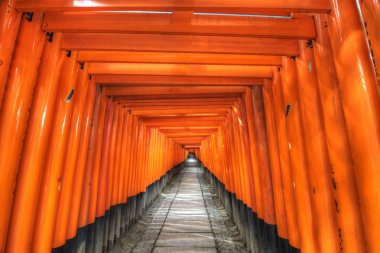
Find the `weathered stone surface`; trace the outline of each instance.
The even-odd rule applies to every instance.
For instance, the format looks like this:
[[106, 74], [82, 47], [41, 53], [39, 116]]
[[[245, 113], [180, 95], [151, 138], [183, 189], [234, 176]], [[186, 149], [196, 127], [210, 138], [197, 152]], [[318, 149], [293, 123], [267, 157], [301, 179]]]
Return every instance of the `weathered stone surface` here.
[[[210, 191], [210, 185], [206, 183], [203, 177], [203, 172], [198, 168], [185, 168], [180, 174], [175, 177], [170, 185], [163, 191], [158, 199], [153, 203], [152, 208], [148, 208], [141, 219], [136, 223], [114, 248], [111, 253], [124, 253], [128, 252], [143, 253], [148, 253], [152, 252], [157, 253], [190, 253], [241, 252], [245, 252], [236, 249], [234, 241], [226, 228], [224, 219], [225, 213], [222, 214], [220, 208], [216, 207]], [[135, 229], [136, 235], [132, 234]]]

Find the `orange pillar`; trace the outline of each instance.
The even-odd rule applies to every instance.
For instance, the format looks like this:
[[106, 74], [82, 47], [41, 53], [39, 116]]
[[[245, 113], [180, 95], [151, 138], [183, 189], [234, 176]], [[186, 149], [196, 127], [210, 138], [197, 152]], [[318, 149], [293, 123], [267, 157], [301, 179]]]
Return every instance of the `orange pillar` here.
[[44, 170], [41, 184], [39, 192], [38, 208], [36, 213], [34, 231], [31, 252], [46, 253], [51, 251], [53, 241], [54, 229], [58, 207], [58, 203], [62, 180], [62, 173], [66, 151], [68, 135], [69, 134], [72, 111], [74, 104], [72, 91], [75, 89], [77, 72], [78, 72], [78, 65], [76, 61], [76, 52], [70, 58], [66, 56], [59, 81], [59, 88], [58, 95], [55, 99], [55, 116], [52, 129], [49, 140], [48, 151], [44, 165]]
[[317, 38], [314, 44], [315, 63], [317, 71], [320, 96], [323, 112], [324, 123], [326, 134], [327, 146], [331, 164], [331, 174], [334, 185], [334, 192], [337, 209], [337, 216], [340, 234], [340, 247], [343, 251], [358, 252], [366, 252], [365, 247], [362, 220], [357, 218], [361, 216], [360, 206], [357, 186], [355, 181], [354, 166], [350, 148], [340, 92], [338, 85], [338, 81], [328, 33], [328, 27], [324, 25], [326, 22], [326, 14], [315, 15], [317, 34]]
[[372, 252], [378, 252], [380, 249], [378, 239], [380, 232], [380, 169], [380, 102], [379, 91], [375, 75], [366, 42], [366, 37], [361, 24], [357, 7], [354, 0], [331, 0], [332, 5], [329, 22], [329, 28], [340, 90], [342, 95], [342, 101], [347, 127], [349, 140], [355, 167], [356, 182], [358, 186], [367, 251]]
[[273, 190], [274, 197], [277, 227], [277, 231], [279, 236], [284, 239], [288, 239], [288, 233], [286, 221], [286, 215], [284, 201], [284, 192], [281, 173], [277, 135], [276, 136], [277, 130], [274, 118], [274, 110], [272, 102], [273, 101], [272, 92], [272, 83], [266, 78], [263, 88], [263, 94], [265, 114], [267, 130], [269, 152], [270, 162], [270, 166], [272, 178]]
[[53, 41], [45, 44], [34, 92], [32, 104], [25, 136], [23, 151], [18, 172], [17, 181], [8, 234], [6, 252], [28, 252], [32, 239], [35, 214], [37, 209], [38, 196], [48, 142], [52, 124], [55, 100], [59, 85], [58, 81], [64, 57], [64, 53], [60, 50], [61, 34], [54, 34]]
[[251, 149], [251, 155], [253, 174], [255, 192], [254, 196], [255, 196], [256, 209], [254, 210], [261, 219], [262, 217], [263, 208], [262, 205], [262, 190], [260, 180], [259, 166], [258, 159], [258, 153], [256, 144], [256, 140], [254, 122], [253, 100], [252, 99], [252, 91], [250, 90], [249, 92], [245, 92], [244, 97], [245, 107], [246, 109], [248, 128], [250, 145]]
[[262, 193], [263, 191], [262, 199], [262, 203], [264, 211], [265, 216], [263, 217], [266, 223], [273, 225], [277, 224], [276, 223], [275, 210], [274, 206], [273, 191], [270, 169], [268, 150], [267, 135], [266, 131], [264, 105], [263, 97], [262, 88], [258, 86], [253, 86], [252, 93], [253, 103], [254, 117], [254, 121], [256, 137], [257, 153], [258, 151], [260, 174], [261, 183]]
[[107, 197], [107, 183], [108, 165], [110, 148], [111, 136], [113, 124], [114, 110], [114, 106], [112, 100], [108, 99], [107, 98], [105, 125], [102, 140], [103, 138], [101, 149], [101, 160], [99, 160], [100, 164], [99, 179], [99, 184], [97, 193], [96, 210], [96, 217], [100, 217], [104, 215], [106, 209]]
[[291, 245], [296, 248], [300, 249], [300, 239], [295, 199], [294, 183], [289, 156], [289, 143], [285, 119], [285, 108], [282, 91], [281, 72], [275, 70], [272, 83], [272, 94], [277, 137], [280, 162], [280, 166], [284, 191], [284, 197], [286, 212], [286, 219], [290, 246]]
[[118, 138], [118, 133], [120, 121], [121, 109], [119, 105], [115, 105], [114, 112], [114, 114], [112, 126], [112, 133], [110, 139], [110, 145], [109, 158], [107, 166], [107, 185], [106, 183], [107, 192], [106, 190], [107, 198], [105, 210], [108, 210], [111, 206], [113, 202], [113, 188], [115, 185], [115, 179], [114, 177], [116, 168], [115, 167], [115, 162], [117, 146]]
[[[82, 164], [82, 159], [78, 160], [78, 166], [85, 166], [84, 167], [83, 183], [82, 185], [80, 201], [78, 223], [78, 228], [85, 227], [88, 223], [89, 207], [90, 201], [92, 180], [93, 164], [95, 158], [95, 154], [97, 139], [97, 133], [100, 126], [102, 120], [100, 116], [102, 111], [101, 106], [102, 97], [101, 94], [100, 89], [95, 86], [91, 80], [90, 85], [94, 85], [93, 89], [95, 101], [93, 107], [93, 114], [91, 114], [89, 125], [90, 136], [86, 147], [87, 152], [83, 160], [83, 165]], [[70, 223], [69, 227], [73, 226]], [[70, 234], [69, 230], [67, 234]]]
[[317, 238], [319, 245], [319, 249], [323, 252], [339, 252], [339, 235], [336, 212], [338, 211], [334, 205], [333, 188], [332, 179], [330, 175], [330, 161], [327, 153], [326, 144], [326, 137], [322, 119], [321, 105], [318, 88], [318, 83], [314, 59], [313, 50], [311, 47], [307, 47], [306, 41], [299, 41], [300, 55], [296, 60], [298, 75], [298, 90], [300, 106], [300, 115], [306, 161], [310, 182], [313, 192], [312, 199], [313, 207], [315, 214], [314, 220], [317, 228]]
[[361, 0], [360, 3], [362, 17], [364, 22], [369, 46], [371, 51], [372, 59], [373, 64], [377, 79], [378, 85], [380, 85], [380, 26], [380, 0]]
[[75, 98], [70, 126], [70, 130], [62, 174], [62, 181], [60, 195], [59, 194], [58, 210], [56, 220], [53, 244], [53, 248], [56, 248], [65, 244], [66, 240], [66, 234], [69, 216], [69, 213], [72, 211], [71, 206], [71, 200], [73, 193], [72, 191], [74, 180], [78, 180], [78, 178], [74, 178], [75, 172], [78, 169], [76, 165], [78, 154], [84, 115], [84, 111], [86, 104], [88, 85], [87, 64], [84, 69], [79, 70], [75, 92]]
[[[94, 144], [93, 145], [94, 152], [93, 159], [90, 151], [86, 166], [86, 176], [89, 172], [91, 179], [87, 179], [92, 183], [89, 186], [85, 184], [85, 187], [88, 186], [89, 193], [88, 208], [85, 199], [82, 199], [79, 224], [81, 226], [95, 222], [96, 215], [98, 194], [100, 185], [100, 177], [101, 159], [103, 144], [103, 138], [106, 122], [107, 124], [106, 117], [107, 99], [101, 92], [98, 88], [100, 99], [98, 120], [93, 122], [98, 122], [94, 130], [95, 132], [93, 136], [90, 145]], [[87, 207], [89, 211], [86, 211]]]
[[0, 2], [0, 108], [1, 108], [3, 97], [4, 92], [8, 75], [9, 68], [12, 60], [12, 57], [19, 28], [22, 14], [16, 11], [14, 7], [17, 0], [4, 0]]
[[298, 98], [298, 84], [295, 60], [288, 58], [284, 58], [283, 65], [282, 78], [284, 101], [286, 104], [291, 106], [286, 121], [286, 126], [289, 142], [288, 146], [290, 154], [290, 161], [292, 172], [298, 223], [300, 238], [300, 247], [301, 251], [310, 253], [319, 252], [314, 220], [314, 212], [312, 204], [312, 188], [309, 180], [308, 169], [306, 165], [300, 115], [300, 102]]
[[87, 158], [89, 147], [89, 143], [91, 131], [92, 130], [91, 125], [93, 121], [94, 101], [96, 88], [93, 79], [87, 84], [89, 85], [88, 90], [86, 96], [86, 106], [84, 112], [84, 121], [82, 124], [80, 145], [77, 159], [76, 164], [76, 168], [74, 179], [74, 184], [71, 192], [72, 196], [71, 204], [70, 209], [68, 225], [66, 235], [66, 239], [72, 239], [76, 235], [78, 226], [79, 214], [84, 181], [84, 177]]
[[0, 112], [0, 183], [1, 187], [0, 196], [0, 252], [4, 250], [7, 233], [13, 198], [13, 193], [16, 182], [19, 162], [23, 144], [23, 140], [28, 118], [30, 105], [41, 56], [45, 40], [45, 37], [40, 27], [42, 20], [42, 14], [33, 16], [35, 17], [29, 22], [24, 18], [22, 22], [10, 68], [2, 105]]

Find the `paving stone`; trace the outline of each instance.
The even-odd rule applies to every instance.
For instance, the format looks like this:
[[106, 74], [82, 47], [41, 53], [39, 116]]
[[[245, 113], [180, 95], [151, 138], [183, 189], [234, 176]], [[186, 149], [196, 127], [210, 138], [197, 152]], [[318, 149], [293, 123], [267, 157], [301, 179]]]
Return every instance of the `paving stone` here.
[[155, 246], [162, 247], [194, 247], [192, 248], [201, 247], [214, 247], [215, 249], [215, 242], [214, 235], [211, 233], [175, 233], [161, 232], [156, 242]]
[[199, 168], [187, 167], [172, 180], [170, 191], [164, 191], [160, 196], [160, 206], [155, 209], [153, 216], [148, 222], [141, 224], [146, 229], [142, 234], [139, 230], [139, 235], [135, 236], [128, 231], [126, 239], [121, 238], [121, 246], [116, 246], [112, 253], [127, 253], [131, 252], [138, 253], [175, 253], [193, 253], [237, 252], [234, 244], [226, 228], [220, 210], [215, 205], [209, 184], [205, 182]]
[[164, 225], [162, 229], [162, 231], [167, 232], [207, 232], [211, 233], [212, 232], [210, 223], [208, 219], [204, 219], [200, 220], [199, 219], [195, 220], [181, 220], [179, 223], [179, 220], [174, 219], [170, 220], [167, 220]]
[[202, 248], [184, 247], [155, 247], [153, 251], [153, 253], [215, 253], [217, 252], [215, 248]]

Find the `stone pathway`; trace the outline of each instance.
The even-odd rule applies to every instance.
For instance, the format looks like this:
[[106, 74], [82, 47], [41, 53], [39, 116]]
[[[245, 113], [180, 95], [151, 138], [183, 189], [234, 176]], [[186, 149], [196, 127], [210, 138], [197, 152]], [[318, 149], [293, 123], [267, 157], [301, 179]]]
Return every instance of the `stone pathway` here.
[[135, 225], [130, 230], [121, 240], [120, 244], [116, 245], [112, 252], [114, 253], [135, 252], [140, 253], [151, 252], [156, 253], [169, 252], [203, 252], [207, 253], [220, 252], [247, 252], [241, 249], [241, 243], [236, 246], [236, 239], [231, 239], [231, 229], [227, 229], [219, 208], [217, 208], [210, 191], [210, 185], [204, 181], [202, 169], [193, 167], [187, 167], [180, 174], [175, 177], [170, 185], [163, 191], [162, 195]]

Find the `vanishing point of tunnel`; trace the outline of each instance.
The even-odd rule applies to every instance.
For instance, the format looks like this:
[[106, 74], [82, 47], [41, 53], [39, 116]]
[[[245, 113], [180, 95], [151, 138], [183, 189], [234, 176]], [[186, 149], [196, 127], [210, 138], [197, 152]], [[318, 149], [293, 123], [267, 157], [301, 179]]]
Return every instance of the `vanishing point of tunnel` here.
[[380, 0], [0, 0], [0, 253], [193, 253], [229, 252], [246, 253], [380, 253]]

